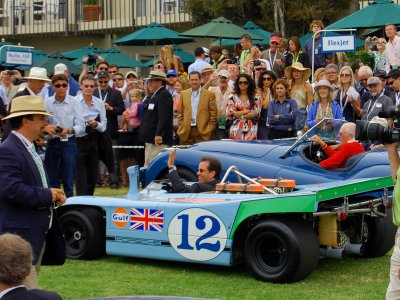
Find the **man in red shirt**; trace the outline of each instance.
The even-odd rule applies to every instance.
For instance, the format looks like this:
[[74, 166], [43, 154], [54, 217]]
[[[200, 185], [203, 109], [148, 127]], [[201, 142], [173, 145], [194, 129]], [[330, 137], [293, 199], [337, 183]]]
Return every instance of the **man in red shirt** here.
[[311, 141], [318, 143], [321, 147], [321, 148], [328, 157], [327, 159], [323, 160], [320, 164], [323, 168], [327, 169], [332, 168], [343, 168], [350, 157], [357, 154], [365, 152], [364, 148], [359, 142], [354, 139], [356, 127], [355, 123], [350, 123], [350, 122], [342, 125], [339, 132], [339, 137], [341, 144], [337, 147], [332, 147], [326, 144], [319, 136], [315, 135], [311, 137]]

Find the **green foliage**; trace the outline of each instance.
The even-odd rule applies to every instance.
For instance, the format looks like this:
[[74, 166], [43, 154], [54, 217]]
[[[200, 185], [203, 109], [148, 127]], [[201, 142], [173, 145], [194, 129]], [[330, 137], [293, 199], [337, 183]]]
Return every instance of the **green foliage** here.
[[97, 5], [99, 4], [99, 0], [84, 0], [84, 5]]
[[372, 56], [363, 50], [360, 51], [347, 53], [348, 61], [351, 62], [357, 60], [361, 60], [364, 64], [370, 66], [373, 70], [374, 66], [374, 60]]

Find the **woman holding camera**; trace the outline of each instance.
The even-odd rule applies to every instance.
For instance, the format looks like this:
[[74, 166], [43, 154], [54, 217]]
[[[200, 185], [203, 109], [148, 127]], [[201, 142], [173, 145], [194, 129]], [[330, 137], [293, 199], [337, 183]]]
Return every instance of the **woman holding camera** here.
[[367, 37], [365, 41], [365, 51], [374, 57], [374, 65], [375, 63], [374, 70], [373, 68], [374, 73], [379, 70], [383, 71], [386, 73], [386, 40], [383, 38], [378, 38], [376, 36], [372, 37]]
[[250, 75], [242, 73], [238, 77], [235, 82], [234, 93], [229, 98], [227, 103], [226, 114], [227, 118], [231, 120], [232, 124], [230, 128], [230, 138], [237, 140], [255, 140], [257, 137], [257, 129], [260, 106], [258, 96], [255, 90], [256, 89], [254, 81]]

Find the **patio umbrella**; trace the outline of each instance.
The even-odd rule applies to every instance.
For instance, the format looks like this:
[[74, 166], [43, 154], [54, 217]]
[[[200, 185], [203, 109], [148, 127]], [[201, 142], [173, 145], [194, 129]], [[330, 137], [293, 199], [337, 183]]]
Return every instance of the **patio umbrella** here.
[[115, 64], [120, 67], [123, 68], [144, 67], [146, 66], [141, 62], [130, 57], [120, 52], [118, 49], [111, 47], [105, 52], [101, 55], [104, 60], [110, 64]]
[[162, 25], [158, 23], [153, 22], [146, 26], [141, 29], [131, 33], [114, 41], [113, 40], [113, 44], [119, 45], [132, 46], [146, 46], [150, 44], [154, 46], [154, 57], [156, 54], [156, 45], [176, 44], [180, 44], [193, 42], [194, 40], [191, 38], [180, 36], [177, 32], [167, 28]]
[[56, 53], [47, 55], [47, 58], [41, 60], [35, 63], [34, 64], [35, 67], [40, 67], [44, 68], [50, 73], [54, 73], [54, 66], [59, 63], [62, 63], [66, 65], [68, 69], [69, 73], [75, 74], [79, 74], [81, 72], [81, 68], [76, 65], [69, 60], [60, 53], [56, 51]]
[[105, 51], [104, 49], [93, 46], [93, 45], [91, 42], [89, 46], [88, 46], [73, 50], [60, 53], [65, 57], [72, 60], [77, 59], [82, 59], [82, 58], [87, 56], [90, 54], [96, 55], [100, 55], [101, 56]]
[[[306, 41], [312, 37], [311, 33], [308, 33], [300, 37], [300, 42], [303, 49], [304, 49]], [[355, 44], [357, 48], [360, 47], [364, 47], [365, 41], [359, 38], [356, 38], [356, 40]], [[330, 36], [335, 36], [340, 35], [334, 32], [326, 32], [321, 34], [323, 37], [323, 35]]]
[[[174, 55], [179, 56], [183, 64], [184, 63], [193, 63], [195, 60], [195, 56], [185, 51], [180, 47], [177, 45], [173, 45], [174, 53]], [[156, 58], [149, 61], [144, 64], [148, 67], [151, 67], [155, 59], [159, 59], [159, 56], [156, 57]]]
[[259, 35], [244, 29], [234, 24], [229, 20], [223, 17], [218, 17], [220, 18], [214, 19], [208, 23], [194, 28], [179, 34], [182, 36], [203, 37], [209, 37], [222, 40], [223, 38], [236, 39], [240, 38], [244, 34], [250, 34], [254, 40], [255, 39], [261, 40], [264, 38], [259, 36]]
[[352, 14], [328, 26], [327, 25], [327, 29], [337, 29], [354, 28], [358, 29], [365, 28], [370, 28], [383, 26], [386, 24], [391, 24], [400, 25], [400, 5], [396, 4], [391, 0], [374, 0], [371, 4]]

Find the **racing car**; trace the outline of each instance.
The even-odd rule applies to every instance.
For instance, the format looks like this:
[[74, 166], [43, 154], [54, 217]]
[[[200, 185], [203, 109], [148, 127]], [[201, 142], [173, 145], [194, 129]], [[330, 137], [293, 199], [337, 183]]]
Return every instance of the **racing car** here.
[[[318, 163], [326, 157], [319, 145], [310, 141], [311, 136], [319, 133], [321, 128], [329, 127], [333, 123], [337, 133], [344, 121], [340, 120], [324, 119], [311, 128], [298, 139], [289, 139], [258, 141], [242, 141], [226, 140], [202, 142], [184, 149], [178, 149], [175, 162], [179, 175], [189, 181], [197, 181], [196, 175], [198, 163], [203, 156], [210, 156], [221, 160], [223, 173], [232, 165], [236, 165], [243, 173], [251, 177], [280, 178], [290, 178], [296, 180], [297, 184], [305, 184], [364, 178], [381, 177], [390, 176], [390, 169], [387, 154], [385, 150], [368, 151], [351, 157], [343, 168], [331, 169], [323, 169]], [[140, 176], [141, 184], [145, 186], [154, 180], [165, 178], [168, 172], [167, 162], [169, 153], [168, 149], [158, 155], [147, 168], [142, 168]], [[324, 138], [325, 143], [329, 145], [337, 144], [335, 138]], [[235, 180], [235, 176], [231, 176], [229, 180]]]
[[[69, 198], [65, 205], [57, 208], [61, 227], [65, 236], [67, 257], [75, 259], [96, 259], [103, 254], [229, 266], [245, 263], [253, 276], [260, 280], [274, 282], [295, 282], [306, 278], [317, 266], [320, 256], [340, 258], [346, 256], [375, 257], [384, 255], [393, 247], [395, 231], [391, 217], [392, 177], [339, 180], [298, 186], [293, 179], [255, 178], [247, 176], [234, 166], [230, 166], [215, 191], [200, 193], [169, 193], [169, 181], [165, 179], [154, 181], [139, 192], [139, 166], [128, 167], [131, 184], [127, 196], [113, 197], [78, 196]], [[236, 182], [228, 181], [231, 176], [236, 177]]]

